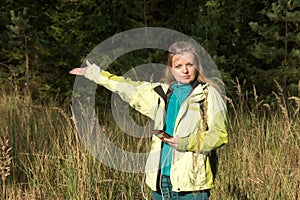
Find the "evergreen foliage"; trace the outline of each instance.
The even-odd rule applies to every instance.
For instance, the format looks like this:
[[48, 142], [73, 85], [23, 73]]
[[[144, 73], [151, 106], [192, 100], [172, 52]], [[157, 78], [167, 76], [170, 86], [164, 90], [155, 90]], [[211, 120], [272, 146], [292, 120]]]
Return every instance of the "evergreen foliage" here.
[[[300, 1], [293, 1], [279, 0], [271, 4], [270, 8], [264, 8], [261, 12], [267, 19], [263, 22], [251, 22], [249, 23], [251, 27], [258, 35], [253, 46], [251, 53], [259, 60], [259, 64], [258, 68], [265, 71], [266, 78], [265, 79], [267, 85], [266, 89], [269, 91], [274, 83], [270, 83], [275, 79], [288, 91], [294, 94], [297, 92], [297, 87], [296, 83], [300, 76], [299, 69], [300, 71], [300, 33], [299, 25], [300, 19]], [[273, 77], [270, 80], [266, 77]], [[262, 81], [263, 77], [259, 80]]]
[[[295, 0], [260, 1], [232, 0], [185, 1], [141, 0], [137, 1], [121, 0], [52, 0], [48, 1], [20, 0], [2, 0], [0, 4], [0, 49], [0, 82], [8, 88], [12, 86], [31, 93], [35, 99], [54, 98], [63, 101], [70, 99], [74, 77], [68, 74], [69, 70], [80, 65], [89, 52], [101, 42], [117, 33], [134, 28], [149, 26], [169, 28], [181, 32], [194, 38], [206, 49], [213, 58], [221, 71], [229, 91], [233, 87], [231, 79], [247, 80], [246, 87], [252, 88], [253, 83], [257, 85], [258, 91], [268, 96], [274, 88], [274, 79], [283, 85], [286, 91], [294, 95], [297, 91], [297, 86], [299, 78], [300, 46], [299, 22], [300, 18], [300, 2]], [[151, 62], [165, 62], [165, 53], [157, 50], [140, 50], [123, 56], [114, 62], [110, 69], [115, 73], [122, 74], [133, 66]]]

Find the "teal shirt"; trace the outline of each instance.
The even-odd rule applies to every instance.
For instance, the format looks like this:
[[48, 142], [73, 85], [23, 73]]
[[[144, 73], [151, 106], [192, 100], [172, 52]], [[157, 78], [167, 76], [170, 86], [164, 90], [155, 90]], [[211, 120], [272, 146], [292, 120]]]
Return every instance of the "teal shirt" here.
[[[166, 114], [166, 122], [165, 131], [171, 135], [173, 136], [174, 134], [174, 128], [176, 119], [181, 105], [185, 100], [190, 93], [193, 87], [189, 84], [185, 85], [183, 84], [179, 84], [175, 83], [177, 84], [172, 85], [173, 92], [169, 100], [168, 106]], [[172, 159], [172, 147], [167, 144], [167, 143], [163, 142], [163, 144], [160, 163], [161, 165], [161, 171], [162, 175], [170, 176], [170, 170]]]

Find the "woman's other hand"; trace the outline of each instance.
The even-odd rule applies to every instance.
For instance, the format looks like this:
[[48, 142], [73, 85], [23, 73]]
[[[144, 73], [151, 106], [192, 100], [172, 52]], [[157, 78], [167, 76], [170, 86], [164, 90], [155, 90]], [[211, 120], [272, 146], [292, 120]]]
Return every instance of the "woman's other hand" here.
[[178, 137], [174, 137], [170, 138], [163, 138], [164, 143], [165, 142], [172, 147], [176, 149], [178, 148], [178, 146], [179, 142]]
[[84, 76], [86, 71], [91, 64], [87, 59], [86, 64], [88, 66], [81, 68], [76, 68], [72, 69], [69, 73], [73, 75], [75, 75]]

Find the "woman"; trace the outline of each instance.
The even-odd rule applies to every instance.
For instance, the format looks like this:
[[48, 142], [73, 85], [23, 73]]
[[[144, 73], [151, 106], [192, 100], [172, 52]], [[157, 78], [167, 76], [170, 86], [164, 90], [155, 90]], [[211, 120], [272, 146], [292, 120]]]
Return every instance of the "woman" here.
[[191, 42], [176, 42], [170, 46], [166, 71], [166, 83], [160, 83], [138, 82], [119, 76], [113, 75], [106, 71], [101, 70], [97, 65], [87, 62], [87, 67], [83, 68], [76, 68], [70, 71], [71, 74], [84, 76], [89, 79], [97, 83], [118, 94], [135, 109], [154, 120], [154, 130], [161, 130], [172, 136], [159, 138], [155, 134], [152, 138], [151, 150], [146, 165], [146, 182], [153, 192], [153, 199], [208, 199], [210, 195], [210, 191], [214, 186], [215, 171], [216, 167], [214, 150], [220, 147], [228, 142], [227, 125], [227, 113], [226, 106], [215, 84], [205, 76], [198, 56]]

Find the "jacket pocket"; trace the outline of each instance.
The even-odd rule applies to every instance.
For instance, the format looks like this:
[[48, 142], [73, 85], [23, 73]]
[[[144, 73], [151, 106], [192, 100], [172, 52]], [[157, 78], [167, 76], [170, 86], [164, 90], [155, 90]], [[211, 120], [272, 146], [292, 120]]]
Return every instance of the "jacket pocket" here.
[[202, 188], [205, 187], [206, 180], [205, 169], [204, 161], [203, 156], [202, 154], [198, 154], [198, 155], [192, 152], [186, 152], [182, 153], [177, 151], [176, 155], [173, 160], [173, 164], [171, 169], [171, 173], [172, 185], [173, 185], [178, 188], [185, 188], [185, 190], [197, 190]]

